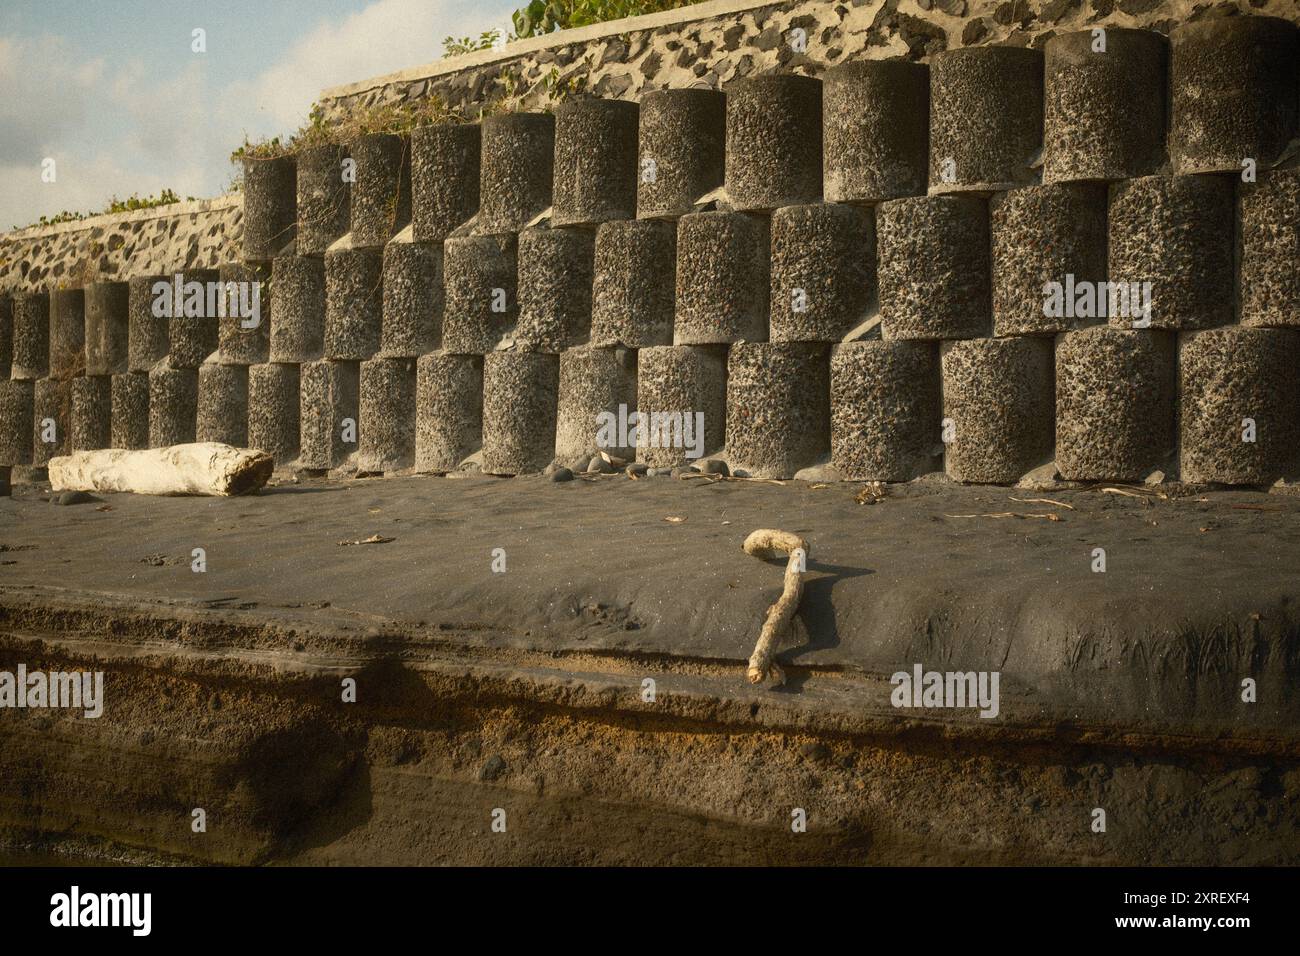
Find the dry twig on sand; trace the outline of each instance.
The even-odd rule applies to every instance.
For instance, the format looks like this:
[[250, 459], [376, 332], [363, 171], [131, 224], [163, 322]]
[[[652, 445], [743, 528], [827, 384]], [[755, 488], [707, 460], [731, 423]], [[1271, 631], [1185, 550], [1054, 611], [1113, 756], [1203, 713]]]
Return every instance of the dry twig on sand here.
[[779, 637], [786, 631], [797, 608], [802, 592], [802, 575], [806, 569], [808, 549], [806, 541], [793, 533], [770, 529], [754, 530], [746, 539], [742, 548], [748, 554], [765, 560], [783, 554], [789, 555], [784, 577], [783, 591], [775, 603], [769, 607], [760, 635], [748, 664], [747, 678], [751, 683], [759, 684], [771, 676], [778, 687], [785, 682], [785, 674], [774, 660]]

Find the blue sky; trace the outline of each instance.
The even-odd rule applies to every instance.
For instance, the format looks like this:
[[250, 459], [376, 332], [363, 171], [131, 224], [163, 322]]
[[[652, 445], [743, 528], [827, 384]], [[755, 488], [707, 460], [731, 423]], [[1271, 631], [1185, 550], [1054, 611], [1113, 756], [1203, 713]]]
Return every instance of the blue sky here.
[[[66, 0], [4, 0], [0, 5], [0, 181], [0, 231], [65, 209], [82, 210], [102, 207], [112, 195], [148, 194], [166, 188], [201, 198], [221, 193], [234, 174], [227, 155], [245, 138], [292, 131], [302, 120], [322, 88], [426, 63], [441, 57], [444, 36], [475, 34], [490, 27], [504, 27], [521, 0]], [[47, 156], [57, 160], [56, 182], [41, 182], [41, 162]], [[191, 51], [192, 30], [206, 30], [207, 53]]]

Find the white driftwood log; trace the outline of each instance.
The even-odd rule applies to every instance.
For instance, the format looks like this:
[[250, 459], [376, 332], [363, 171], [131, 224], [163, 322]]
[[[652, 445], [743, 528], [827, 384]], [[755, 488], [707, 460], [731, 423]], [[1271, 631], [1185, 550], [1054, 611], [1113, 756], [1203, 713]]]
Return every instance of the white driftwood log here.
[[248, 494], [259, 490], [270, 477], [274, 466], [273, 458], [263, 452], [237, 448], [219, 443], [193, 443], [148, 450], [109, 450], [85, 451], [50, 459], [48, 470], [53, 490], [116, 492], [174, 496], [179, 495], [228, 496]]
[[806, 568], [808, 549], [806, 541], [793, 533], [770, 529], [760, 529], [751, 533], [744, 542], [743, 549], [748, 554], [765, 560], [783, 554], [789, 555], [784, 577], [782, 594], [768, 610], [766, 619], [748, 665], [747, 678], [752, 683], [761, 683], [770, 676], [778, 687], [785, 682], [784, 672], [774, 660], [780, 638], [789, 626], [798, 605], [802, 592], [802, 575]]

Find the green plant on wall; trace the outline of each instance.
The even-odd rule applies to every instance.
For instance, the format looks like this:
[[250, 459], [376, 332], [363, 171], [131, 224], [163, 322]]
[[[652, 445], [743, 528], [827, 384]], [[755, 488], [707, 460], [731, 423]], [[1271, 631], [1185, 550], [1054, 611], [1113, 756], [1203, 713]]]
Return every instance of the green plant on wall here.
[[[66, 222], [78, 221], [96, 216], [126, 212], [174, 204], [184, 200], [172, 189], [163, 189], [160, 193], [143, 197], [133, 194], [126, 199], [111, 198], [108, 204], [102, 209], [87, 211], [72, 211], [66, 210], [51, 216], [42, 216], [37, 222], [31, 223], [26, 227], [12, 226], [14, 230], [36, 226], [48, 226]], [[195, 197], [187, 196], [184, 201], [193, 201]]]
[[470, 37], [457, 38], [449, 36], [443, 40], [445, 56], [456, 56], [492, 48], [502, 39], [502, 33], [498, 28], [482, 32], [477, 39]]
[[680, 8], [701, 0], [533, 0], [528, 5], [516, 11], [512, 16], [515, 36], [519, 38], [538, 36], [565, 29]]

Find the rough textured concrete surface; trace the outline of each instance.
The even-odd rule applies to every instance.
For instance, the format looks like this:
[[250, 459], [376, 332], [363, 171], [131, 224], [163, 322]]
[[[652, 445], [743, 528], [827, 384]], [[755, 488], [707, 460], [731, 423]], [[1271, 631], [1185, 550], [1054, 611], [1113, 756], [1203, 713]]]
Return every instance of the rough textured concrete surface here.
[[198, 371], [198, 392], [196, 438], [197, 442], [216, 442], [242, 448], [248, 445], [248, 366], [210, 362], [201, 366]]
[[[631, 460], [637, 455], [634, 440], [621, 444], [619, 424], [621, 405], [624, 419], [637, 409], [637, 356], [635, 351], [619, 348], [574, 348], [560, 354], [558, 406], [554, 456], [560, 463], [568, 463], [591, 457], [603, 451], [611, 455]], [[612, 426], [601, 420], [603, 412], [612, 417]]]
[[864, 318], [875, 297], [875, 271], [876, 257], [874, 219], [871, 211], [847, 205], [819, 204], [776, 209], [771, 218], [770, 335], [772, 342], [818, 341], [837, 342]]
[[379, 350], [383, 309], [383, 249], [335, 249], [325, 255], [326, 305], [324, 340], [324, 357], [329, 359], [358, 361], [370, 358]]
[[194, 442], [196, 438], [198, 391], [198, 372], [194, 369], [171, 367], [167, 362], [159, 362], [149, 373], [149, 447], [156, 448]]
[[107, 375], [86, 375], [74, 379], [71, 384], [71, 417], [69, 450], [73, 452], [105, 449], [111, 447], [111, 377]]
[[148, 373], [129, 372], [112, 376], [111, 391], [111, 447], [130, 450], [140, 450], [149, 448], [149, 410], [150, 388]]
[[68, 454], [71, 426], [72, 381], [46, 378], [36, 381], [33, 396], [32, 442], [33, 446], [32, 465], [39, 468], [47, 466], [51, 458]]
[[277, 363], [300, 363], [319, 359], [323, 355], [326, 306], [325, 266], [322, 258], [287, 256], [274, 259], [272, 285], [274, 292], [270, 309], [270, 330], [269, 359]]
[[1045, 43], [1043, 177], [1045, 183], [1096, 180], [1109, 181], [1155, 174], [1165, 162], [1167, 40], [1155, 31], [1106, 28], [1104, 52], [1095, 49], [1098, 41], [1091, 29], [1057, 35]]
[[554, 186], [552, 222], [558, 226], [594, 225], [610, 220], [635, 218], [637, 198], [638, 105], [627, 101], [584, 97], [560, 104], [555, 111], [555, 145]]
[[592, 230], [573, 228], [539, 228], [527, 229], [518, 236], [518, 283], [519, 315], [517, 338], [526, 348], [558, 354], [563, 349], [583, 344], [589, 340], [592, 318], [592, 299], [595, 236]]
[[988, 203], [983, 199], [960, 196], [934, 196], [897, 199], [880, 205], [876, 211], [879, 301], [885, 339], [947, 339], [980, 337], [989, 333], [991, 305]]
[[0, 381], [9, 379], [11, 374], [13, 350], [13, 330], [12, 297], [6, 292], [0, 292]]
[[381, 247], [411, 220], [411, 167], [410, 144], [404, 136], [377, 133], [364, 136], [351, 144], [351, 157], [355, 163], [356, 180], [350, 187], [350, 215], [351, 245], [356, 249]]
[[1043, 54], [1038, 50], [1008, 46], [949, 50], [935, 55], [931, 61], [929, 190], [931, 194], [965, 191], [992, 192], [1034, 183], [1037, 177], [1031, 167], [1043, 143]]
[[898, 341], [859, 341], [832, 347], [830, 367], [831, 456], [835, 468], [850, 480], [902, 482], [936, 470], [942, 434], [938, 346], [928, 342]]
[[[1150, 327], [1160, 329], [1194, 329], [1232, 322], [1234, 302], [1233, 234], [1234, 224], [1233, 184], [1229, 178], [1212, 176], [1150, 176], [1111, 185], [1109, 201], [1109, 281], [1121, 283], [1150, 283]], [[1109, 323], [1122, 328], [1133, 328], [1134, 316], [1114, 309]]]
[[1297, 27], [1279, 18], [1248, 16], [1225, 19], [1207, 19], [1178, 25], [1170, 32], [1172, 105], [1169, 147], [1176, 173], [1241, 172], [1243, 159], [1252, 158], [1261, 171], [1276, 161], [1297, 130]]
[[[219, 319], [218, 343], [219, 361], [229, 364], [250, 365], [268, 361], [272, 320], [272, 287], [273, 263], [227, 263], [219, 268], [219, 278], [224, 287], [226, 300], [226, 316]], [[236, 283], [236, 287], [231, 290], [229, 283]]]
[[595, 346], [623, 346], [636, 348], [672, 344], [675, 301], [676, 229], [675, 222], [643, 221], [613, 221], [602, 224], [596, 231], [592, 307], [591, 343]]
[[549, 113], [506, 113], [483, 118], [481, 129], [480, 212], [475, 224], [476, 233], [487, 235], [517, 232], [552, 204], [555, 120]]
[[726, 87], [726, 128], [725, 183], [730, 202], [737, 210], [764, 211], [787, 205], [820, 201], [822, 192], [822, 81], [801, 75], [772, 73], [735, 80]]
[[444, 473], [456, 470], [460, 463], [482, 447], [483, 389], [483, 358], [475, 355], [455, 355], [436, 351], [419, 357], [416, 371], [416, 412], [415, 469], [421, 472]]
[[724, 448], [727, 438], [726, 350], [720, 347], [684, 345], [645, 348], [638, 352], [637, 392], [640, 417], [638, 459], [652, 467], [669, 468], [694, 462]]
[[678, 222], [674, 344], [722, 344], [741, 341], [767, 341], [768, 333], [770, 268], [770, 237], [767, 219], [742, 213], [708, 212], [686, 215]]
[[380, 352], [383, 357], [416, 357], [439, 347], [441, 339], [443, 306], [442, 243], [408, 242], [394, 240], [385, 247], [383, 254], [382, 297], [382, 317]]
[[12, 299], [13, 327], [11, 377], [18, 380], [33, 380], [45, 377], [49, 370], [50, 300], [48, 292], [17, 293]]
[[[174, 300], [172, 316], [168, 321], [168, 362], [175, 368], [197, 369], [212, 354], [218, 350], [220, 334], [219, 330], [220, 296], [210, 294], [211, 284], [219, 282], [219, 272], [215, 270], [192, 270], [185, 270], [181, 291]], [[192, 296], [184, 290], [191, 283], [199, 283], [201, 288]]]
[[1179, 339], [1180, 479], [1185, 482], [1213, 482], [1230, 484], [1269, 485], [1281, 477], [1294, 477], [1300, 460], [1300, 423], [1296, 414], [1300, 406], [1300, 333], [1295, 330], [1228, 327], [1185, 333]]
[[86, 365], [85, 338], [85, 295], [83, 289], [55, 289], [50, 294], [49, 354], [49, 377], [62, 380], [69, 379], [85, 373]]
[[639, 125], [639, 160], [637, 176], [637, 216], [642, 219], [676, 218], [693, 211], [695, 200], [723, 184], [725, 160], [725, 95], [718, 91], [705, 89], [664, 89], [647, 92], [640, 100]]
[[243, 260], [267, 261], [275, 258], [285, 246], [294, 240], [296, 216], [296, 163], [292, 156], [284, 156], [270, 159], [248, 158], [243, 159]]
[[350, 183], [346, 181], [344, 164], [348, 156], [347, 146], [337, 144], [325, 144], [303, 150], [297, 154], [297, 220], [294, 253], [301, 256], [322, 256], [330, 245], [349, 231], [350, 207]]
[[730, 466], [747, 470], [756, 478], [792, 478], [797, 471], [816, 463], [830, 452], [829, 371], [829, 346], [821, 343], [791, 342], [737, 344], [728, 349], [726, 450]]
[[956, 481], [983, 483], [1014, 483], [1031, 470], [1052, 460], [1055, 416], [1053, 342], [1048, 338], [1019, 337], [957, 341], [940, 346], [944, 420], [951, 425], [950, 441], [945, 443], [945, 472]]
[[514, 475], [540, 471], [550, 463], [554, 454], [558, 399], [559, 358], [555, 355], [532, 352], [504, 351], [485, 356], [483, 373], [483, 432], [482, 471], [489, 474]]
[[1056, 341], [1056, 466], [1063, 479], [1080, 481], [1107, 480], [1141, 481], [1156, 468], [1164, 468], [1175, 446], [1175, 345], [1172, 333], [1099, 326], [1065, 334]]
[[[1096, 306], [1096, 294], [1107, 273], [1107, 193], [1104, 184], [1077, 184], [1031, 186], [995, 195], [990, 201], [993, 331], [998, 336], [1055, 333], [1106, 321]], [[1047, 288], [1050, 282], [1059, 286], [1059, 297]]]
[[1238, 184], [1238, 216], [1240, 251], [1240, 318], [1243, 324], [1254, 326], [1300, 326], [1300, 168], [1261, 173], [1255, 183]]
[[23, 466], [33, 464], [33, 424], [35, 411], [34, 398], [35, 382], [28, 380], [16, 380], [0, 380], [0, 464], [7, 466]]
[[131, 372], [148, 373], [156, 363], [167, 356], [169, 351], [169, 323], [167, 317], [154, 315], [154, 305], [157, 298], [154, 289], [158, 283], [172, 284], [172, 276], [157, 274], [133, 276], [128, 279], [128, 365]]
[[[360, 364], [356, 362], [319, 361], [300, 365], [300, 449], [298, 463], [302, 468], [326, 470], [338, 467], [358, 449], [356, 430], [360, 419]], [[350, 418], [352, 428], [346, 427]]]
[[416, 362], [411, 358], [363, 360], [360, 367], [360, 407], [358, 468], [364, 472], [397, 472], [414, 466], [416, 403]]
[[513, 335], [518, 318], [517, 273], [518, 242], [514, 234], [473, 236], [449, 239], [443, 246], [445, 302], [442, 335], [442, 350], [455, 354], [482, 354], [492, 351], [504, 339]]
[[266, 452], [273, 457], [277, 466], [284, 466], [295, 459], [300, 448], [299, 420], [299, 365], [272, 362], [249, 367], [248, 432], [248, 447]]
[[480, 127], [476, 124], [441, 124], [416, 128], [411, 134], [412, 215], [413, 237], [416, 242], [441, 243], [456, 229], [468, 221], [479, 209], [481, 165], [481, 148]]
[[826, 201], [872, 203], [926, 193], [929, 146], [929, 66], [901, 59], [853, 61], [834, 68], [823, 75], [824, 190]]
[[85, 286], [86, 332], [86, 374], [97, 376], [117, 374], [128, 371], [129, 319], [129, 288], [127, 282], [96, 282]]

